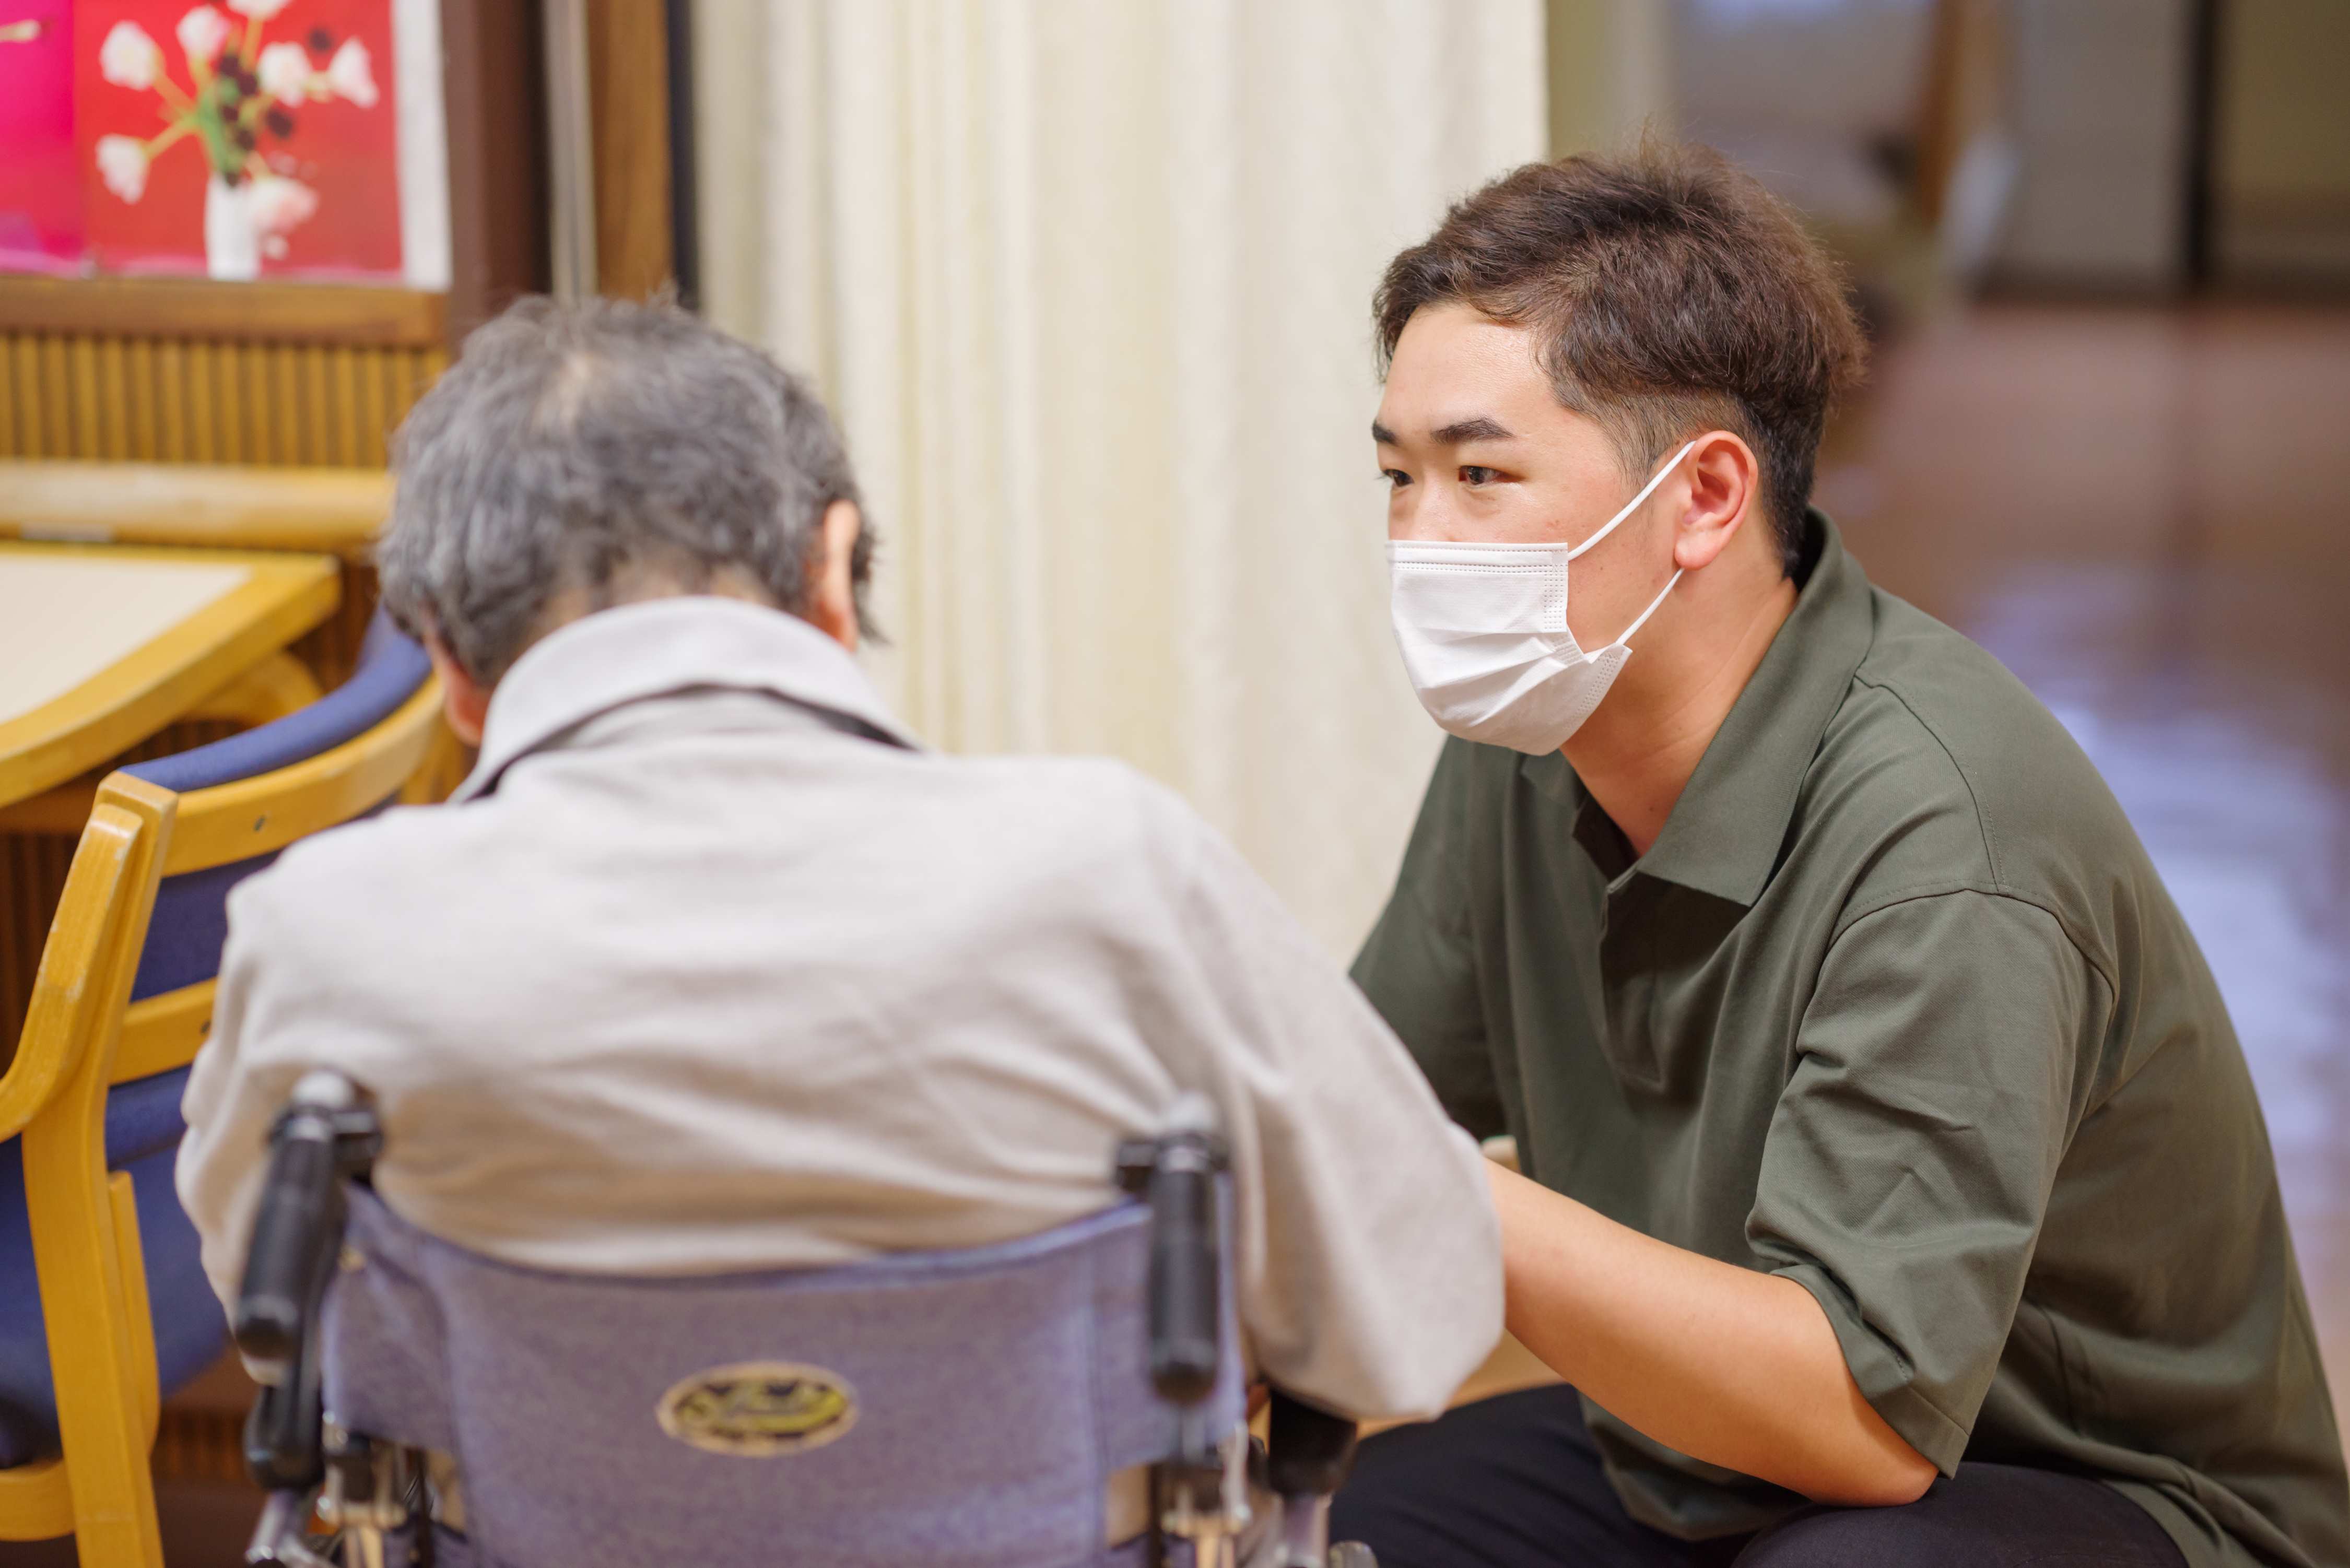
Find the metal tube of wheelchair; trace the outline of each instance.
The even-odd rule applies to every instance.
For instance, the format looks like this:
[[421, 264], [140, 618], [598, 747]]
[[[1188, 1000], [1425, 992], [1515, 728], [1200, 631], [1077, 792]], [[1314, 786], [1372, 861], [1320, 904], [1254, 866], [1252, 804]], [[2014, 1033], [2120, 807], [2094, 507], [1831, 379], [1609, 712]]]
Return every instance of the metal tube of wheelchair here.
[[1281, 1515], [1283, 1545], [1281, 1568], [1328, 1568], [1328, 1499], [1313, 1495], [1283, 1497]]
[[1344, 1482], [1356, 1452], [1357, 1428], [1353, 1419], [1328, 1412], [1276, 1387], [1271, 1391], [1268, 1411], [1266, 1476], [1268, 1486], [1282, 1499], [1283, 1568], [1332, 1568], [1336, 1563], [1358, 1562], [1360, 1548], [1333, 1550], [1328, 1540], [1329, 1499]]
[[269, 1493], [244, 1561], [255, 1568], [339, 1568], [334, 1562], [310, 1549], [307, 1530], [310, 1516], [310, 1499], [307, 1492], [281, 1490]]
[[272, 1134], [272, 1154], [266, 1167], [233, 1324], [234, 1338], [256, 1377], [265, 1382], [279, 1382], [301, 1351], [309, 1311], [339, 1249], [342, 1170], [338, 1155], [339, 1116], [358, 1101], [358, 1092], [348, 1080], [333, 1073], [313, 1072], [301, 1080]]

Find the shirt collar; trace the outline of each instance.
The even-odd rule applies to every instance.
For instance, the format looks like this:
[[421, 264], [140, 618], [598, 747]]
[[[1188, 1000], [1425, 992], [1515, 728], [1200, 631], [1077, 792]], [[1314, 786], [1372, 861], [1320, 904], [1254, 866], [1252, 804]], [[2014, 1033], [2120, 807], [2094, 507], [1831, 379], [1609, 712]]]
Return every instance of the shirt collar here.
[[[1817, 556], [1791, 613], [1703, 755], [1654, 844], [1629, 869], [1749, 907], [1760, 896], [1773, 869], [1809, 764], [1874, 637], [1874, 617], [1869, 583], [1826, 516], [1814, 509], [1806, 516], [1817, 544]], [[1574, 775], [1561, 755], [1525, 759], [1525, 772], [1554, 795]], [[1583, 813], [1599, 811], [1577, 779], [1571, 787]], [[1602, 865], [1613, 880], [1619, 868]]]
[[795, 616], [765, 607], [715, 596], [685, 596], [639, 602], [595, 613], [561, 627], [527, 649], [494, 691], [477, 766], [451, 798], [462, 802], [490, 792], [507, 767], [593, 719], [635, 702], [696, 689], [762, 692], [844, 720], [893, 744], [920, 749], [888, 711], [848, 652], [827, 635]]

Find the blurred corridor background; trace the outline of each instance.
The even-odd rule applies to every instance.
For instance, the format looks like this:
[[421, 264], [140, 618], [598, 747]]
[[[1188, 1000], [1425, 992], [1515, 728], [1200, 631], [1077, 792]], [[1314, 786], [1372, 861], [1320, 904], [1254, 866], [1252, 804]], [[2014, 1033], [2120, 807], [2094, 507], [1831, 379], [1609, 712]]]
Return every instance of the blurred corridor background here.
[[[400, 213], [390, 240], [298, 230], [232, 286], [217, 254], [36, 244], [30, 108], [0, 74], [0, 531], [57, 531], [20, 482], [26, 459], [381, 470], [386, 431], [471, 326], [521, 291], [679, 292], [688, 303], [812, 374], [841, 413], [882, 537], [876, 676], [914, 730], [950, 749], [1112, 753], [1170, 782], [1228, 833], [1329, 947], [1347, 953], [1378, 912], [1438, 743], [1391, 651], [1380, 484], [1363, 430], [1377, 400], [1367, 301], [1379, 267], [1470, 189], [1522, 161], [1666, 134], [1718, 145], [1794, 202], [1846, 261], [1876, 341], [1871, 383], [1832, 430], [1816, 495], [1874, 578], [1985, 643], [2043, 698], [2106, 773], [2207, 950], [2257, 1075], [2339, 1407], [2350, 1408], [2350, 5], [2333, 0], [291, 0], [338, 30], [389, 28], [375, 72], [396, 108]], [[234, 1563], [254, 1507], [222, 1445], [250, 1389], [225, 1366], [167, 1411], [158, 1469], [174, 1563]], [[61, 861], [53, 830], [12, 832], [0, 1004], [16, 1007]], [[87, 39], [121, 11], [115, 0], [0, 0], [0, 37], [21, 16]], [[74, 200], [119, 200], [80, 140]], [[72, 1562], [69, 1544], [0, 1545], [0, 1564]]]

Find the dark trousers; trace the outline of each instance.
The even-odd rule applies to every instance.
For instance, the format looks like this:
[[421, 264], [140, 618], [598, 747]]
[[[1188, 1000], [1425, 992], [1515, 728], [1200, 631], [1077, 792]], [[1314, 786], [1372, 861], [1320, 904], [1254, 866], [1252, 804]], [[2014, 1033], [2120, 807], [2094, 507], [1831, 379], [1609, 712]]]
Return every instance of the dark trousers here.
[[1646, 1527], [1627, 1516], [1607, 1480], [1573, 1389], [1552, 1386], [1498, 1397], [1458, 1408], [1435, 1422], [1383, 1432], [1364, 1441], [1349, 1481], [1333, 1503], [1332, 1540], [1359, 1540], [1373, 1548], [1382, 1568], [2184, 1568], [2178, 1548], [2151, 1517], [2124, 1496], [2094, 1480], [2027, 1468], [1966, 1462], [1914, 1504], [1885, 1509], [1805, 1508], [1755, 1535], [1689, 1543]]

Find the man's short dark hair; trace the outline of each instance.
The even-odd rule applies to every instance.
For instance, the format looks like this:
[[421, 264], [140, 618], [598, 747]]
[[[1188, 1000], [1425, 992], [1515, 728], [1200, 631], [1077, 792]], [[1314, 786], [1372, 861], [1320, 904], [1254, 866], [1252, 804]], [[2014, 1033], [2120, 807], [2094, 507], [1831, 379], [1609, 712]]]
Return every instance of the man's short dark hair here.
[[1800, 557], [1815, 455], [1831, 402], [1859, 379], [1866, 348], [1840, 273], [1786, 205], [1707, 148], [1649, 146], [1626, 157], [1579, 156], [1521, 168], [1453, 205], [1435, 234], [1391, 261], [1376, 293], [1375, 310], [1383, 372], [1410, 317], [1423, 306], [1456, 301], [1537, 335], [1539, 360], [1561, 403], [1607, 429], [1635, 483], [1689, 436], [1719, 427], [1741, 435], [1759, 456], [1764, 504], [1783, 563], [1792, 574]]

